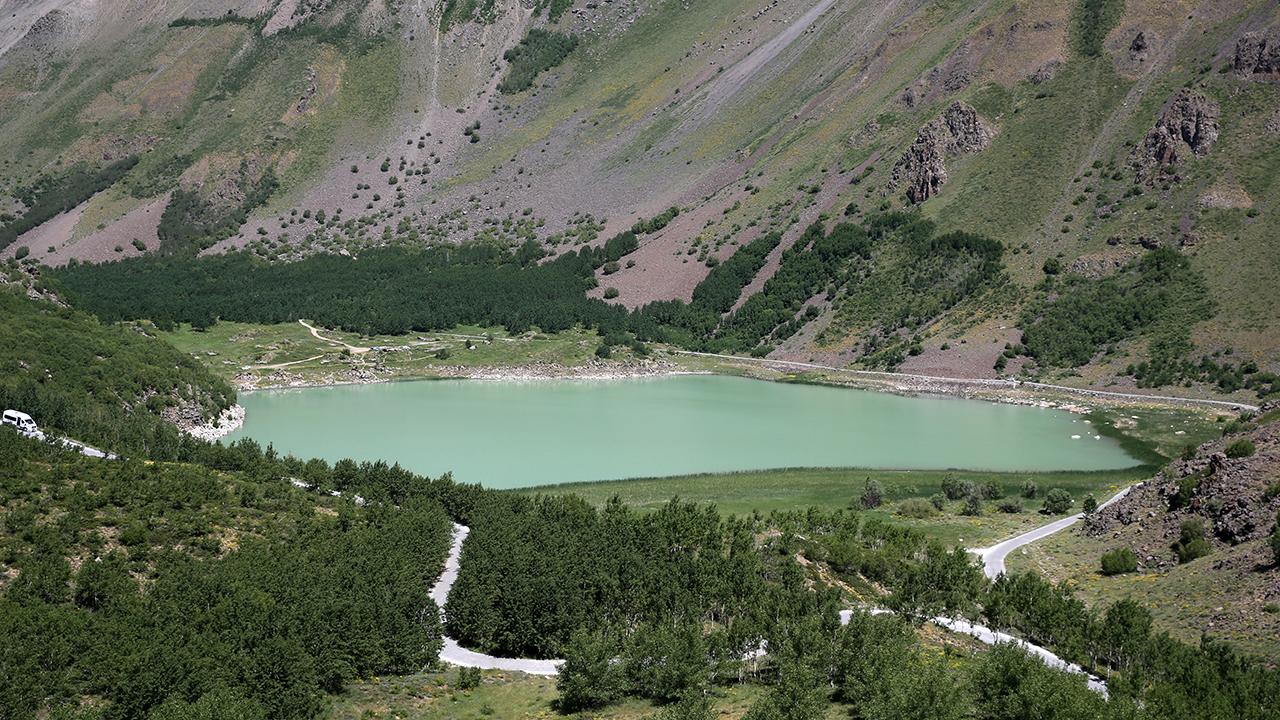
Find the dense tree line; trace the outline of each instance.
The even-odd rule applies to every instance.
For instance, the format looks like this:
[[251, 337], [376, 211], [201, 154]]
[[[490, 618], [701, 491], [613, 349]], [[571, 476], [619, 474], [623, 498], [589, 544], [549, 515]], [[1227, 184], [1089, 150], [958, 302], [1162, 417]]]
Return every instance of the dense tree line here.
[[122, 452], [141, 452], [156, 458], [171, 458], [184, 441], [176, 429], [157, 415], [167, 407], [183, 404], [211, 418], [235, 402], [233, 390], [197, 361], [160, 340], [144, 336], [138, 329], [124, 325], [106, 326], [82, 312], [24, 298], [11, 291], [0, 288], [0, 366], [0, 407], [20, 409], [32, 415], [40, 424], [82, 440]]
[[[323, 694], [340, 691], [347, 681], [375, 674], [410, 672], [435, 661], [440, 645], [439, 619], [426, 590], [439, 571], [451, 527], [441, 504], [425, 499], [360, 505], [289, 487], [286, 473], [303, 465], [250, 447], [208, 450], [208, 458], [243, 468], [231, 473], [203, 466], [90, 461], [0, 430], [0, 479], [4, 492], [4, 535], [0, 537], [0, 567], [17, 569], [16, 577], [0, 585], [0, 715], [26, 718], [60, 710], [60, 717], [145, 718], [307, 718], [320, 712]], [[78, 714], [84, 696], [100, 699]], [[319, 513], [321, 498], [330, 511]]]
[[515, 46], [505, 52], [503, 57], [509, 63], [508, 72], [498, 86], [500, 93], [515, 94], [532, 87], [537, 75], [560, 64], [578, 45], [577, 37], [542, 28], [530, 28], [523, 39]]
[[321, 254], [290, 264], [269, 264], [242, 252], [197, 259], [138, 258], [100, 266], [71, 266], [54, 274], [76, 303], [106, 320], [140, 318], [207, 326], [220, 319], [265, 323], [290, 322], [302, 317], [353, 332], [388, 334], [445, 329], [461, 324], [502, 325], [517, 333], [536, 327], [552, 333], [578, 324], [597, 327], [608, 322], [621, 325], [625, 312], [583, 295], [594, 281], [595, 251], [589, 248], [544, 264], [521, 264], [513, 253], [488, 246], [473, 245], [456, 248], [431, 248], [419, 251], [391, 248], [371, 250], [356, 258]]
[[100, 168], [92, 168], [82, 163], [77, 164], [58, 174], [42, 178], [31, 185], [19, 189], [16, 196], [27, 207], [23, 215], [0, 225], [0, 249], [8, 247], [22, 234], [61, 213], [71, 210], [102, 190], [111, 186], [137, 164], [138, 156], [129, 156]]

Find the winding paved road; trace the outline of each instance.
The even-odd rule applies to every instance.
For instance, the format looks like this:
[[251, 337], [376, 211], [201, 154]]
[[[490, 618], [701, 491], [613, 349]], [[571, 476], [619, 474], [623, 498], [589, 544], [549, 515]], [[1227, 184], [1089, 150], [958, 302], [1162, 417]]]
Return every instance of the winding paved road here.
[[[978, 555], [984, 566], [984, 575], [993, 580], [1006, 572], [1005, 559], [1014, 550], [1065, 529], [1084, 518], [1084, 513], [1077, 514], [1055, 521], [986, 548], [970, 548], [969, 552]], [[1099, 506], [1097, 510], [1102, 510], [1126, 496], [1134, 486], [1127, 486], [1119, 491]]]

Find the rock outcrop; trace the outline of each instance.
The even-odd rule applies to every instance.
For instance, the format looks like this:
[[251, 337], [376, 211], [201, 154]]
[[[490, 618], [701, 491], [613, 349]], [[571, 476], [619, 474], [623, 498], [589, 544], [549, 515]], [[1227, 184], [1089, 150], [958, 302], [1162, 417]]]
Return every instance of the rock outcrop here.
[[1129, 47], [1129, 55], [1131, 61], [1138, 62], [1145, 62], [1149, 54], [1150, 44], [1144, 31], [1139, 31], [1132, 41]]
[[1157, 178], [1189, 156], [1201, 156], [1207, 154], [1218, 137], [1220, 130], [1219, 120], [1220, 110], [1218, 104], [1201, 93], [1184, 87], [1173, 99], [1162, 112], [1155, 126], [1146, 136], [1140, 146], [1136, 148], [1133, 164], [1140, 178], [1150, 181]]
[[1236, 75], [1243, 77], [1268, 76], [1280, 79], [1280, 32], [1273, 31], [1265, 34], [1257, 32], [1247, 33], [1237, 41], [1233, 65]]
[[[1177, 561], [1169, 547], [1184, 521], [1198, 519], [1211, 534], [1211, 542], [1223, 545], [1234, 545], [1266, 537], [1272, 530], [1280, 503], [1275, 484], [1280, 464], [1280, 424], [1272, 423], [1267, 425], [1204, 444], [1188, 459], [1176, 461], [1150, 481], [1137, 488], [1122, 500], [1086, 519], [1085, 531], [1092, 536], [1109, 535], [1124, 527], [1136, 524], [1142, 528], [1136, 551], [1156, 564], [1173, 564]], [[1257, 449], [1247, 457], [1228, 458], [1225, 448], [1242, 439], [1248, 439]]]
[[945, 164], [946, 159], [957, 155], [978, 152], [989, 146], [995, 132], [973, 107], [961, 102], [955, 102], [946, 109], [943, 114], [921, 128], [912, 144], [894, 166], [889, 185], [890, 191], [904, 186], [907, 199], [914, 204], [936, 195], [949, 176]]

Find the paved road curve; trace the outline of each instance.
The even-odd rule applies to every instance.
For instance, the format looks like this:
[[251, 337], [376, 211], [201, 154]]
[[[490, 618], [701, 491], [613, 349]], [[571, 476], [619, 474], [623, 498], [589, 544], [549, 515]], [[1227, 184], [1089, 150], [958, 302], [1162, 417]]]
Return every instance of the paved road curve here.
[[[1084, 518], [1084, 512], [1073, 515], [1050, 523], [1009, 539], [987, 548], [972, 548], [968, 551], [979, 556], [984, 565], [984, 574], [992, 580], [1005, 573], [1005, 560], [1012, 551], [1065, 529]], [[1097, 508], [1101, 510], [1122, 499], [1135, 486], [1129, 486], [1122, 489]]]

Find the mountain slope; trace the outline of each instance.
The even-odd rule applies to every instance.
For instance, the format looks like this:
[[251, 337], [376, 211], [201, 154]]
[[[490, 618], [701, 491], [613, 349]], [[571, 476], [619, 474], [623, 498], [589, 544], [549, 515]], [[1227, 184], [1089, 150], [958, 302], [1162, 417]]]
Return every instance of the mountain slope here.
[[[1096, 384], [1144, 385], [1158, 382], [1128, 368], [1153, 359], [1195, 364], [1208, 355], [1218, 371], [1179, 369], [1158, 379], [1227, 393], [1249, 383], [1244, 367], [1279, 371], [1274, 197], [1280, 161], [1280, 73], [1274, 57], [1280, 11], [1267, 2], [1181, 3], [1107, 0], [953, 3], [736, 0], [528, 5], [490, 0], [476, 3], [200, 3], [185, 7], [143, 2], [85, 30], [66, 20], [78, 6], [31, 5], [15, 23], [32, 28], [0, 55], [0, 135], [10, 149], [0, 162], [12, 226], [36, 203], [69, 210], [20, 235], [2, 252], [47, 262], [247, 249], [273, 261], [392, 243], [492, 242], [513, 247], [531, 238], [554, 253], [607, 238], [676, 206], [681, 212], [639, 235], [639, 248], [602, 282], [626, 308], [674, 298], [687, 300], [712, 266], [754, 239], [776, 231], [782, 237], [736, 305], [762, 290], [809, 224], [895, 208], [916, 209], [943, 231], [979, 233], [1002, 243], [1005, 279], [937, 306], [902, 272], [896, 244], [793, 308], [801, 328], [785, 337], [761, 337], [759, 347], [775, 356], [974, 376], [1025, 372]], [[1145, 325], [1110, 335], [1080, 371], [1025, 354], [1020, 343], [1034, 301], [1058, 296], [1045, 271], [1103, 279], [1158, 246], [1175, 248], [1212, 299], [1210, 312], [1189, 315], [1174, 353]], [[77, 161], [90, 168], [137, 156], [126, 176], [95, 194], [62, 192]], [[888, 295], [905, 317], [869, 324], [867, 306]], [[1224, 372], [1242, 376], [1240, 383], [1217, 382]]]

